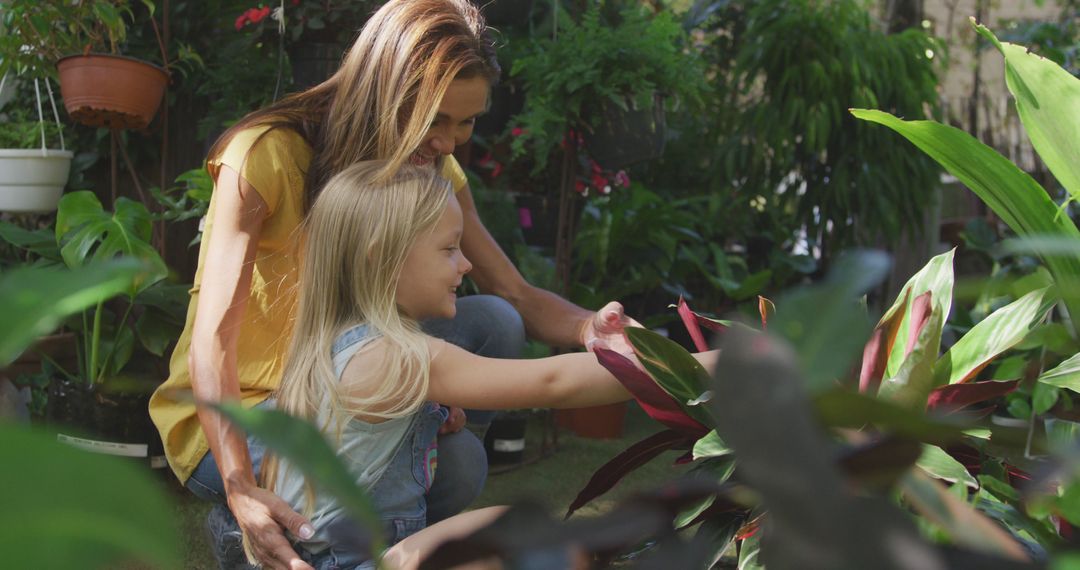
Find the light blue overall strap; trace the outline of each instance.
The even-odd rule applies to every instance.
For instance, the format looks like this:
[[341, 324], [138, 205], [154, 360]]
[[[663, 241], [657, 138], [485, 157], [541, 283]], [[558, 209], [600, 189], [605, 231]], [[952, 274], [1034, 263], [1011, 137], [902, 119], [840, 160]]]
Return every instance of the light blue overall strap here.
[[337, 336], [333, 344], [331, 353], [336, 376], [340, 380], [346, 366], [353, 356], [370, 341], [375, 339], [379, 335], [371, 335], [369, 325], [361, 324], [349, 328]]

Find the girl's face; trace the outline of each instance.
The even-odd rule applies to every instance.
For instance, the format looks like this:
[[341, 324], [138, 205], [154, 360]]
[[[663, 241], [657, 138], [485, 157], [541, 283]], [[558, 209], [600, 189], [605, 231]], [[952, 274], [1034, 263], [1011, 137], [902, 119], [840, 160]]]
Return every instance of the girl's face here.
[[422, 143], [412, 156], [411, 161], [414, 165], [425, 166], [434, 164], [438, 157], [451, 154], [456, 146], [463, 143], [469, 139], [477, 116], [486, 110], [490, 84], [485, 78], [478, 76], [468, 79], [457, 79], [452, 81], [439, 106], [437, 115]]
[[400, 275], [396, 290], [396, 301], [399, 308], [405, 315], [417, 320], [432, 318], [452, 318], [456, 313], [456, 290], [461, 284], [463, 276], [473, 267], [459, 248], [463, 227], [462, 210], [456, 198], [452, 194], [440, 218], [431, 231], [422, 233], [410, 248]]

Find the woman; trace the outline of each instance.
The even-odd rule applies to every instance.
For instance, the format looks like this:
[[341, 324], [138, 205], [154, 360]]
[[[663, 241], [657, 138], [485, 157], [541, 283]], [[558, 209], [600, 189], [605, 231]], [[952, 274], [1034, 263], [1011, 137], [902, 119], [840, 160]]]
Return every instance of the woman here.
[[[459, 314], [452, 322], [425, 323], [430, 332], [475, 351], [488, 356], [512, 357], [521, 336], [521, 320], [530, 337], [559, 346], [582, 345], [601, 335], [618, 336], [625, 320], [617, 304], [595, 314], [526, 283], [481, 223], [463, 173], [450, 153], [470, 137], [474, 120], [486, 109], [488, 92], [500, 73], [479, 12], [466, 0], [391, 0], [369, 19], [339, 69], [328, 81], [245, 117], [221, 136], [209, 153], [208, 167], [216, 185], [208, 215], [186, 325], [171, 361], [171, 376], [153, 396], [149, 409], [163, 439], [171, 467], [180, 480], [202, 497], [227, 501], [228, 507], [211, 513], [211, 528], [224, 539], [233, 514], [259, 562], [269, 568], [306, 568], [282, 533], [284, 528], [303, 538], [311, 533], [308, 521], [271, 493], [257, 486], [255, 474], [262, 450], [248, 448], [244, 436], [211, 409], [168, 396], [172, 391], [191, 389], [199, 402], [239, 400], [246, 406], [260, 405], [279, 384], [296, 301], [298, 226], [325, 181], [351, 164], [368, 159], [386, 160], [386, 177], [406, 163], [437, 168], [452, 184], [464, 215], [463, 250], [473, 262], [472, 279], [488, 296], [462, 299]], [[439, 485], [454, 480], [455, 437], [463, 454], [475, 452], [476, 440], [468, 433], [440, 437], [440, 474], [428, 503], [440, 503]], [[459, 429], [464, 419], [456, 409], [444, 431]], [[453, 487], [441, 495], [450, 502], [466, 494]], [[466, 506], [460, 503], [442, 508], [444, 517]]]

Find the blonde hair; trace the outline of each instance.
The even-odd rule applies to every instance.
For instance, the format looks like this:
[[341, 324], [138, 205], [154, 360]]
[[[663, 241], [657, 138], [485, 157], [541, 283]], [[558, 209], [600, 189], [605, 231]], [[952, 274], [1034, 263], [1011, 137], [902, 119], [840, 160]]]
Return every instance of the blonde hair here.
[[[452, 192], [451, 184], [431, 168], [403, 165], [392, 178], [381, 180], [388, 161], [366, 161], [349, 166], [327, 183], [304, 222], [298, 308], [285, 370], [276, 395], [278, 407], [293, 416], [314, 420], [325, 419], [324, 429], [333, 429], [338, 439], [345, 422], [355, 414], [389, 419], [413, 413], [422, 405], [428, 391], [429, 348], [417, 322], [398, 311], [396, 300], [397, 282], [409, 251], [421, 233], [432, 229], [443, 214]], [[373, 371], [374, 378], [384, 379], [368, 397], [341, 394], [331, 355], [335, 338], [351, 326], [368, 324], [369, 334], [380, 337], [381, 369]], [[264, 484], [272, 489], [277, 477], [277, 462], [269, 457], [262, 470]], [[319, 409], [327, 406], [329, 414], [318, 419]]]
[[210, 150], [210, 159], [217, 158], [239, 130], [258, 125], [292, 128], [302, 135], [315, 152], [307, 175], [305, 205], [309, 207], [326, 181], [352, 164], [366, 160], [385, 160], [377, 180], [389, 179], [420, 145], [452, 80], [480, 77], [495, 85], [500, 73], [493, 44], [479, 10], [468, 0], [391, 0], [374, 13], [363, 27], [338, 71], [323, 83], [249, 115], [225, 132]]

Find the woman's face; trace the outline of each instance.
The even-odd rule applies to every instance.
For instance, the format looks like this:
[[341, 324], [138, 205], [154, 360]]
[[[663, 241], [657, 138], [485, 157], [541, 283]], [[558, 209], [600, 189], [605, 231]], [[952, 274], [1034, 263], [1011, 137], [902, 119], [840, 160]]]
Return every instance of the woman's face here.
[[476, 118], [486, 110], [490, 84], [485, 78], [477, 76], [467, 79], [457, 79], [452, 81], [438, 108], [438, 112], [423, 141], [410, 160], [413, 164], [423, 166], [434, 164], [438, 157], [451, 154], [456, 146], [468, 140], [471, 135]]

